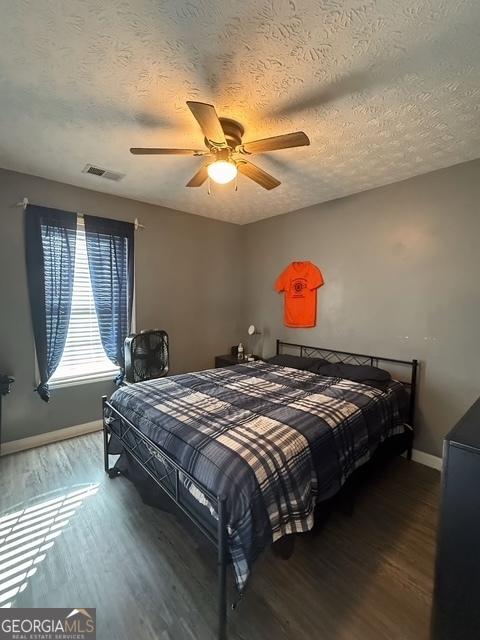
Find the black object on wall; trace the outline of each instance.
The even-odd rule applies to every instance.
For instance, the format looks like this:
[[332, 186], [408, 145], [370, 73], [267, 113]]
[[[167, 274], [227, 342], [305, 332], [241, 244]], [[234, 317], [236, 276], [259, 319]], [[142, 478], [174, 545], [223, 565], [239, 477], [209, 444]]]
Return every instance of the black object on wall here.
[[432, 640], [472, 640], [480, 637], [480, 491], [480, 397], [446, 437], [444, 444], [444, 460], [441, 508], [438, 538], [432, 626]]
[[0, 454], [1, 456], [2, 434], [2, 399], [3, 395], [7, 395], [11, 390], [11, 386], [15, 381], [13, 377], [4, 374], [0, 374]]

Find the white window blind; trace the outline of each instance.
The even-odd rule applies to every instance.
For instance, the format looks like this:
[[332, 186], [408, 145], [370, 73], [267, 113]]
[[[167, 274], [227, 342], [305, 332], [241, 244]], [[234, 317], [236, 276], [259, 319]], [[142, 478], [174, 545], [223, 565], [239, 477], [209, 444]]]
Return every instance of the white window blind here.
[[71, 314], [65, 348], [60, 364], [49, 381], [55, 385], [63, 382], [76, 381], [107, 377], [115, 377], [119, 370], [109, 359], [106, 355], [101, 342], [90, 279], [83, 220], [79, 218], [77, 224], [74, 281], [73, 289]]

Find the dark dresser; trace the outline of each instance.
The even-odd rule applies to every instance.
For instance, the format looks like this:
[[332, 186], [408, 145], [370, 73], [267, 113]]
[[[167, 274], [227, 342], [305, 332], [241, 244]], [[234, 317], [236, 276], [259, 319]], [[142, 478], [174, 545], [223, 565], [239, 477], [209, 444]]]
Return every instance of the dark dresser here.
[[442, 479], [442, 494], [438, 538], [435, 585], [432, 619], [432, 640], [474, 640], [480, 638], [480, 398], [475, 403], [447, 436], [444, 443], [444, 463]]

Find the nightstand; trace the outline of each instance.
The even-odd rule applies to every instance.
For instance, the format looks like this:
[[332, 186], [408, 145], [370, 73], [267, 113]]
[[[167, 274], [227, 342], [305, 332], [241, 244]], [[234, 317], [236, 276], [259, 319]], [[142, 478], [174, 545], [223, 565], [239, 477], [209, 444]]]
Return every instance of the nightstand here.
[[[243, 364], [247, 362], [247, 359], [245, 358], [242, 360], [238, 360], [238, 357], [230, 354], [221, 355], [215, 356], [215, 368], [219, 368], [223, 367], [232, 366], [238, 364]], [[257, 355], [253, 355], [253, 360], [258, 360], [261, 358]]]

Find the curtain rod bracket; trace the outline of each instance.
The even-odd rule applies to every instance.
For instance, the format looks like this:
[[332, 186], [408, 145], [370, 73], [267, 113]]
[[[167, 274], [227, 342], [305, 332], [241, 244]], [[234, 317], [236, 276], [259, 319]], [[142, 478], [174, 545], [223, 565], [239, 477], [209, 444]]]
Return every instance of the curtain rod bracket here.
[[23, 207], [24, 211], [26, 209], [29, 204], [29, 201], [27, 197], [24, 197], [22, 201], [16, 203], [16, 206]]

